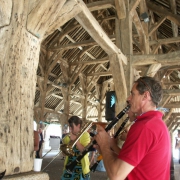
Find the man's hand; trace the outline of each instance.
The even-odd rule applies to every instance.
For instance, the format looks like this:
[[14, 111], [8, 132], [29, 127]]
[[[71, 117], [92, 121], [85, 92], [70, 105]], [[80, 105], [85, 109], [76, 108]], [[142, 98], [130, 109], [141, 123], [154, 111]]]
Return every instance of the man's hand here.
[[[100, 149], [101, 153], [103, 149], [106, 148], [110, 148], [110, 142], [111, 138], [110, 136], [105, 130], [102, 126], [97, 126], [97, 132], [98, 132], [95, 137], [94, 137], [97, 142], [98, 146], [96, 146], [94, 147], [98, 149], [96, 150]], [[98, 147], [99, 146], [99, 149]]]
[[119, 138], [121, 139], [119, 140], [125, 141], [127, 136], [127, 130], [123, 131], [125, 132], [122, 132]]

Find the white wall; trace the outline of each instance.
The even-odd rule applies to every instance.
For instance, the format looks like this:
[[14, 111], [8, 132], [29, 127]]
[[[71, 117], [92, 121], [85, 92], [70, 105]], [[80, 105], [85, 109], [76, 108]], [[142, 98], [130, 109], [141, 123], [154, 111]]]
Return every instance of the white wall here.
[[33, 123], [34, 126], [34, 130], [37, 131], [37, 123], [34, 121], [33, 120], [34, 125]]
[[51, 147], [49, 145], [50, 136], [59, 136], [61, 139], [62, 135], [62, 130], [61, 125], [54, 124], [50, 124], [50, 126], [49, 124], [46, 130], [44, 142], [44, 146], [43, 149], [46, 150], [51, 149]]

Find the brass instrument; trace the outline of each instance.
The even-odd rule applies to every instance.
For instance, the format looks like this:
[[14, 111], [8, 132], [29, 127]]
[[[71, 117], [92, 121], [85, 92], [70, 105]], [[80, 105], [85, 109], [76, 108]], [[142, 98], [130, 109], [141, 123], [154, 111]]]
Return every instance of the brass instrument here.
[[[46, 165], [42, 171], [43, 171], [54, 161], [57, 156], [59, 156], [59, 154], [63, 152], [64, 154], [68, 156], [72, 156], [74, 155], [73, 148], [84, 132], [86, 131], [92, 126], [93, 122], [91, 121], [90, 121], [86, 123], [78, 134], [77, 136], [78, 136], [76, 140], [74, 141], [72, 141], [68, 144], [64, 144], [60, 145], [60, 150], [58, 154]], [[65, 137], [68, 135], [71, 135], [68, 133]]]
[[70, 156], [74, 156], [74, 153], [73, 148], [77, 142], [83, 134], [85, 132], [92, 126], [93, 122], [91, 121], [90, 121], [86, 123], [78, 134], [76, 139], [75, 141], [71, 141], [67, 144], [62, 144], [60, 147], [61, 150], [65, 155]]

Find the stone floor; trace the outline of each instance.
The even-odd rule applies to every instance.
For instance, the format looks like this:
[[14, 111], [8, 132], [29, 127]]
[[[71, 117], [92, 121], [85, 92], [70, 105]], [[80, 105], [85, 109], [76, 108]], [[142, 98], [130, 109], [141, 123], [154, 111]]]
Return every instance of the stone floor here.
[[[61, 176], [63, 170], [63, 166], [64, 160], [60, 160], [62, 159], [61, 155], [60, 155], [56, 157], [56, 156], [58, 153], [58, 151], [51, 151], [45, 155], [43, 152], [44, 157], [43, 158], [41, 171], [45, 172], [49, 174], [50, 180], [60, 180], [60, 176]], [[171, 180], [180, 180], [180, 165], [176, 159], [174, 159], [174, 168], [171, 173]], [[106, 172], [104, 172], [96, 171], [95, 173], [91, 172], [91, 180], [107, 180], [107, 176]], [[49, 164], [52, 160], [52, 163], [48, 165]]]
[[[50, 180], [60, 180], [60, 176], [61, 176], [63, 170], [63, 166], [64, 160], [61, 160], [61, 155], [60, 155], [56, 157], [56, 156], [58, 153], [58, 151], [51, 151], [45, 155], [44, 153], [43, 152], [44, 157], [43, 158], [41, 171], [45, 172], [49, 174]], [[95, 173], [91, 172], [91, 180], [107, 180], [107, 177], [106, 172], [104, 172], [96, 171]], [[52, 161], [52, 163], [48, 165], [51, 161]], [[54, 158], [55, 157], [57, 158]]]
[[174, 174], [175, 180], [180, 180], [180, 165], [177, 160], [174, 160]]

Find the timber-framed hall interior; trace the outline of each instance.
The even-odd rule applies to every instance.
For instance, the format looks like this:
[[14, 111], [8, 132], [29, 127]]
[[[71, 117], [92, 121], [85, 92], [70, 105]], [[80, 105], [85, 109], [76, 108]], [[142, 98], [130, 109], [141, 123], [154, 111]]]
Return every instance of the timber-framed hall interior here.
[[[172, 159], [171, 169], [172, 173], [171, 180], [178, 180], [175, 176], [175, 170], [180, 173], [180, 166], [174, 162], [174, 149], [177, 132], [180, 127], [180, 0], [45, 0], [8, 0], [0, 2], [0, 119], [0, 173], [6, 170], [4, 179], [50, 180], [48, 172], [33, 172], [34, 152], [34, 140], [33, 136], [34, 124], [43, 129], [44, 136], [50, 124], [57, 125], [63, 131], [67, 124], [67, 120], [73, 115], [80, 117], [84, 122], [91, 121], [95, 122], [108, 123], [106, 116], [106, 98], [107, 92], [115, 92], [116, 99], [115, 104], [115, 115], [128, 105], [126, 101], [135, 80], [142, 76], [154, 77], [161, 82], [163, 89], [163, 98], [159, 106], [164, 112], [163, 120], [167, 126], [171, 137]], [[122, 117], [116, 126], [120, 125], [126, 117]]]

